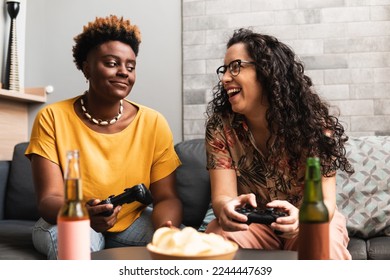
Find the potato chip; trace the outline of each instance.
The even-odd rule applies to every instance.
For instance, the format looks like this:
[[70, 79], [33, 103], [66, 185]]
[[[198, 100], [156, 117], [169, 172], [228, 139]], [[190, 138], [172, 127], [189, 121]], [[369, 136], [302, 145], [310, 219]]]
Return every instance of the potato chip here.
[[231, 251], [234, 247], [232, 243], [226, 240], [221, 236], [213, 233], [207, 234], [208, 233], [199, 232], [195, 229], [191, 227], [186, 227], [181, 230], [176, 228], [170, 228], [164, 227], [156, 230], [153, 236], [152, 245], [159, 251], [166, 254], [174, 254], [186, 256], [205, 255], [222, 254]]

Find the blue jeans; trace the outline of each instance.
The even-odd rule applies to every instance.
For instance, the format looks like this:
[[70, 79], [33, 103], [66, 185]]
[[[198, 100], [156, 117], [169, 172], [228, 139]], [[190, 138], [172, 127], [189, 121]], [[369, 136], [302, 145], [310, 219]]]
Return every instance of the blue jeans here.
[[[91, 242], [90, 247], [92, 252], [98, 251], [107, 248], [131, 246], [144, 246], [152, 240], [154, 229], [151, 220], [152, 208], [147, 207], [136, 221], [125, 230], [121, 232], [113, 233], [108, 232], [103, 234], [96, 232], [91, 228]], [[47, 256], [48, 259], [57, 259], [57, 225], [51, 225], [41, 218], [36, 223], [33, 229], [32, 237], [34, 246], [39, 252]]]

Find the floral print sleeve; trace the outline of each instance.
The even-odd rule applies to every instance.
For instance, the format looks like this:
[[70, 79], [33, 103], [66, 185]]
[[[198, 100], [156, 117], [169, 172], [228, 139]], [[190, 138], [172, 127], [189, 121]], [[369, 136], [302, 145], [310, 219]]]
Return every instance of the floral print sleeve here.
[[228, 133], [227, 135], [222, 120], [219, 118], [214, 118], [213, 121], [209, 121], [206, 128], [206, 143], [207, 165], [207, 169], [233, 169], [232, 158], [229, 149], [229, 145], [233, 145], [231, 136], [230, 138]]

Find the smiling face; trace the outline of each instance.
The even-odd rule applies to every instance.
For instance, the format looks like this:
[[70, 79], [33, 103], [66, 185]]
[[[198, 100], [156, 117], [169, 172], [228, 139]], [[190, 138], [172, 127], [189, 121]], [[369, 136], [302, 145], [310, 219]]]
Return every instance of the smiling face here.
[[[257, 77], [255, 67], [253, 64], [245, 63], [241, 65], [240, 72], [237, 76], [232, 76], [229, 70], [226, 71], [222, 78], [223, 86], [229, 96], [229, 101], [231, 104], [233, 111], [247, 116], [256, 115], [259, 109], [259, 105], [263, 107], [267, 105], [266, 97], [263, 91], [263, 89]], [[253, 60], [248, 53], [244, 44], [242, 43], [237, 43], [228, 48], [225, 55], [224, 64], [227, 65], [231, 62], [238, 59], [252, 62]]]
[[136, 62], [136, 55], [130, 46], [119, 41], [108, 41], [98, 46], [89, 52], [86, 60], [83, 65], [83, 71], [90, 84], [90, 92], [104, 99], [110, 98], [111, 97], [123, 99], [129, 94], [135, 82], [136, 76], [135, 70]]

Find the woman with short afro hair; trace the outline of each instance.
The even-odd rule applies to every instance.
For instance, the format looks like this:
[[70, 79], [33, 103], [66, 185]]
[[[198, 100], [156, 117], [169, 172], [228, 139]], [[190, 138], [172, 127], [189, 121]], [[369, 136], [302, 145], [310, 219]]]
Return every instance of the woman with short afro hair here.
[[[182, 206], [175, 189], [175, 170], [181, 164], [173, 146], [173, 136], [166, 120], [159, 112], [131, 101], [127, 99], [136, 79], [136, 67], [141, 35], [138, 27], [122, 17], [112, 15], [107, 17], [99, 17], [86, 25], [81, 33], [74, 38], [73, 56], [77, 69], [81, 70], [88, 84], [88, 88], [84, 93], [72, 98], [48, 105], [37, 114], [26, 153], [31, 162], [35, 187], [37, 192], [39, 213], [41, 217], [33, 228], [33, 243], [37, 250], [51, 259], [57, 259], [57, 231], [56, 220], [58, 212], [64, 201], [64, 183], [65, 157], [68, 150], [76, 149], [80, 151], [80, 167], [83, 186], [83, 198], [87, 201], [86, 206], [91, 220], [91, 251], [97, 251], [105, 248], [125, 246], [143, 246], [150, 242], [156, 229], [165, 226], [180, 226], [181, 220]], [[98, 204], [111, 195], [123, 194], [124, 190], [142, 183], [150, 190], [153, 200], [153, 208], [136, 201], [113, 208], [112, 204]], [[111, 215], [104, 215], [108, 211]]]

